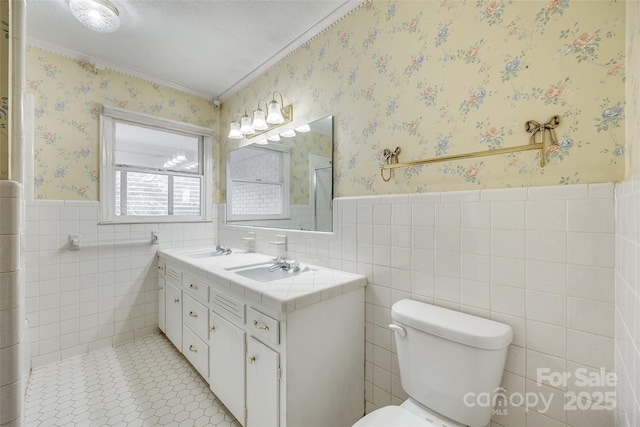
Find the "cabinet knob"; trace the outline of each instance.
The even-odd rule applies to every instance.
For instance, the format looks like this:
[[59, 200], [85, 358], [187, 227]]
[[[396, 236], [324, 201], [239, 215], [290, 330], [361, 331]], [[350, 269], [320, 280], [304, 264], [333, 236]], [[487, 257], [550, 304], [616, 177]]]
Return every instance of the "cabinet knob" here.
[[210, 326], [209, 330], [211, 331], [209, 332], [215, 332], [216, 329], [215, 326]]
[[159, 289], [162, 290], [165, 288], [161, 286], [160, 285]]
[[198, 317], [197, 313], [195, 313], [192, 311], [190, 311], [189, 314], [189, 316], [196, 318]]
[[193, 352], [197, 353], [198, 352], [197, 348], [192, 345], [190, 345], [189, 348], [190, 351]]
[[174, 299], [174, 303], [179, 303], [180, 301], [180, 299]]
[[256, 359], [255, 356], [252, 356], [248, 358], [248, 362], [249, 364], [253, 364], [254, 363]]
[[193, 284], [189, 284], [191, 285], [189, 286], [191, 289], [198, 290], [198, 286]]
[[269, 329], [270, 328], [266, 325], [259, 324], [255, 319], [253, 322], [253, 324], [256, 329], [264, 330], [268, 331]]
[[157, 266], [158, 270], [162, 270], [164, 268], [161, 266]]

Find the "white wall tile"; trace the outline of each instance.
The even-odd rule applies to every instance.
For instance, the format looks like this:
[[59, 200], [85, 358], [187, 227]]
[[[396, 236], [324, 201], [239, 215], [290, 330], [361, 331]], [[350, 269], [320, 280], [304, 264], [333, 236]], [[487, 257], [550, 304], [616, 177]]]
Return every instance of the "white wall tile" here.
[[567, 300], [565, 295], [534, 291], [526, 291], [526, 317], [529, 319], [564, 327], [567, 323]]
[[429, 227], [435, 227], [435, 204], [411, 204], [412, 212], [412, 226]]
[[489, 256], [491, 253], [491, 232], [489, 229], [467, 228], [462, 228], [460, 232], [460, 241], [461, 239], [460, 249], [462, 253], [478, 255], [484, 255]]
[[563, 263], [567, 261], [567, 233], [555, 231], [527, 231], [527, 243], [526, 247], [527, 259], [542, 261], [556, 262]]
[[585, 332], [589, 332], [602, 335], [609, 337], [613, 337], [614, 333], [614, 304], [610, 303], [572, 297], [567, 297], [567, 327], [573, 329]]
[[595, 200], [569, 200], [567, 203], [568, 216], [567, 217], [567, 226], [568, 231], [595, 233], [593, 232], [614, 233], [614, 206], [610, 199], [597, 199]]
[[436, 212], [435, 223], [437, 228], [444, 227], [449, 227], [460, 228], [460, 203], [444, 203], [442, 204], [436, 204]]
[[527, 245], [526, 234], [524, 230], [511, 230], [491, 229], [491, 255], [495, 257], [512, 258], [525, 259], [526, 255], [526, 249]]
[[524, 289], [498, 285], [493, 284], [491, 288], [491, 310], [497, 312], [525, 318], [525, 293]]
[[491, 225], [491, 203], [487, 202], [470, 202], [461, 204], [461, 227], [466, 228], [489, 228]]
[[614, 268], [614, 236], [610, 233], [577, 233], [569, 232], [567, 235], [567, 259], [570, 264], [575, 264], [589, 266]]
[[566, 358], [567, 354], [567, 330], [563, 327], [553, 325], [545, 323], [538, 322], [531, 320], [526, 320], [526, 344], [527, 348], [549, 355], [561, 358]]
[[506, 258], [502, 258], [493, 256], [495, 257], [491, 257], [491, 277], [492, 283], [502, 285], [525, 288], [526, 280], [526, 264], [525, 260]]
[[567, 201], [563, 200], [534, 200], [526, 202], [526, 226], [528, 230], [563, 231], [567, 231]]
[[497, 201], [491, 203], [491, 225], [492, 229], [499, 229], [522, 230], [525, 228], [526, 218], [525, 201]]
[[613, 371], [613, 355], [614, 343], [613, 338], [567, 329], [567, 359], [572, 361], [598, 369], [603, 368], [607, 371]]

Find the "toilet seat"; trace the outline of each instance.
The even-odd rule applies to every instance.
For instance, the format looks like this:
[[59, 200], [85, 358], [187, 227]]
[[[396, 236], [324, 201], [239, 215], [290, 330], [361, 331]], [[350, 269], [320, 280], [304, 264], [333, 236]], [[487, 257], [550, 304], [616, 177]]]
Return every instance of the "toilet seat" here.
[[434, 424], [423, 419], [403, 408], [398, 406], [386, 406], [370, 413], [355, 423], [352, 427], [434, 427]]

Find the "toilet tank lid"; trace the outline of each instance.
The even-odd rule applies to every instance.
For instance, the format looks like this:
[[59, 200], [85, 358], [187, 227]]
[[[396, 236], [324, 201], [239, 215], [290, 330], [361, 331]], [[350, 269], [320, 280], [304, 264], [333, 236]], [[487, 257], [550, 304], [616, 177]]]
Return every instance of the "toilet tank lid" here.
[[405, 299], [397, 302], [392, 306], [391, 317], [400, 323], [442, 338], [477, 348], [486, 349], [501, 349], [506, 347], [511, 343], [513, 335], [512, 329], [509, 325], [483, 318], [417, 301]]

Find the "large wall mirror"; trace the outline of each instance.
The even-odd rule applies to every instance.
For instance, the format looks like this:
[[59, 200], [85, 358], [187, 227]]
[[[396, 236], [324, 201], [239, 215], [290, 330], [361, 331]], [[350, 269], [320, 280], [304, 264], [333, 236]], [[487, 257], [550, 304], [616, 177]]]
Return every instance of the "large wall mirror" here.
[[295, 135], [290, 137], [281, 136], [278, 141], [267, 140], [267, 144], [253, 143], [228, 152], [227, 157], [227, 222], [234, 225], [241, 225], [332, 232], [333, 217], [332, 196], [333, 117], [329, 116], [311, 123], [307, 126], [296, 127]]

